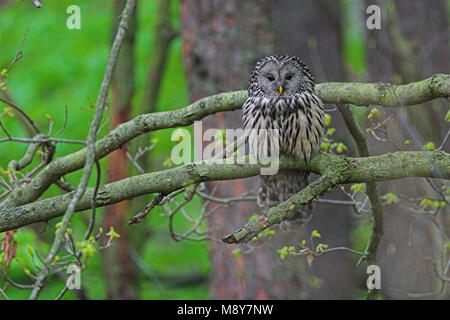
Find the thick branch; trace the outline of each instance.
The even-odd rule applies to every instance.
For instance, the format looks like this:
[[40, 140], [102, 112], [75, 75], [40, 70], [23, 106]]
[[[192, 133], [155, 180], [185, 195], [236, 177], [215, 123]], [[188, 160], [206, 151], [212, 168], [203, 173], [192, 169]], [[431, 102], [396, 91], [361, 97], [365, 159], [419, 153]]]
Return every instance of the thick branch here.
[[[404, 151], [379, 156], [360, 158], [345, 158], [345, 162], [349, 165], [344, 167], [342, 157], [326, 153], [322, 153], [313, 158], [307, 166], [301, 163], [295, 163], [286, 159], [281, 159], [280, 168], [306, 170], [325, 176], [330, 176], [329, 171], [332, 167], [334, 176], [339, 177], [346, 176], [337, 180], [332, 180], [333, 184], [366, 182], [390, 180], [408, 177], [428, 177], [450, 179], [450, 154], [441, 151], [425, 152]], [[211, 161], [202, 161], [204, 162], [193, 163], [170, 169], [134, 176], [101, 186], [98, 191], [96, 207], [99, 207], [115, 203], [145, 194], [158, 193], [169, 193], [191, 184], [209, 181], [226, 180], [244, 178], [260, 174], [260, 166], [256, 164], [218, 164]], [[64, 195], [38, 201], [18, 207], [5, 209], [0, 209], [0, 232], [14, 229], [34, 223], [48, 220], [63, 215], [72, 196], [72, 192]], [[89, 187], [75, 208], [76, 212], [91, 208], [94, 189]], [[289, 211], [280, 211], [281, 218], [289, 217]], [[338, 168], [342, 171], [339, 175]]]
[[[172, 111], [140, 115], [129, 121], [118, 126], [108, 134], [96, 142], [96, 147], [95, 152], [97, 159], [100, 159], [123, 145], [132, 139], [146, 132], [189, 125], [195, 121], [217, 112], [234, 110], [240, 108], [247, 95], [245, 91], [224, 93], [198, 100], [192, 104], [184, 108]], [[49, 166], [42, 170], [29, 185], [23, 188], [16, 188], [4, 202], [0, 203], [0, 209], [26, 204], [36, 200], [51, 184], [64, 175], [82, 168], [85, 165], [87, 149], [85, 148], [79, 151], [57, 159], [51, 162]]]
[[[95, 152], [97, 159], [102, 158], [137, 136], [150, 131], [189, 125], [194, 122], [214, 113], [239, 109], [247, 98], [247, 91], [236, 91], [203, 98], [186, 107], [172, 111], [147, 114], [140, 115], [129, 121], [118, 126], [108, 134], [97, 141]], [[450, 75], [438, 74], [419, 82], [398, 86], [380, 83], [371, 84], [355, 83], [326, 83], [318, 84], [316, 88], [320, 97], [327, 103], [349, 102], [356, 105], [383, 104], [390, 106], [399, 105], [394, 98], [398, 97], [403, 105], [412, 105], [437, 98], [450, 96]], [[82, 168], [85, 163], [87, 149], [85, 148], [78, 152], [56, 159], [36, 176], [28, 186], [14, 189], [8, 198], [0, 204], [0, 209], [18, 206], [35, 201], [53, 183], [64, 175]], [[385, 89], [389, 87], [390, 91]]]
[[403, 85], [395, 85], [381, 82], [368, 84], [360, 83], [346, 83], [332, 82], [320, 84], [316, 86], [317, 93], [325, 103], [347, 103], [359, 106], [376, 105], [382, 105], [388, 107], [399, 107], [420, 104], [439, 97], [446, 98], [450, 97], [450, 75], [446, 74], [436, 74], [424, 80]]

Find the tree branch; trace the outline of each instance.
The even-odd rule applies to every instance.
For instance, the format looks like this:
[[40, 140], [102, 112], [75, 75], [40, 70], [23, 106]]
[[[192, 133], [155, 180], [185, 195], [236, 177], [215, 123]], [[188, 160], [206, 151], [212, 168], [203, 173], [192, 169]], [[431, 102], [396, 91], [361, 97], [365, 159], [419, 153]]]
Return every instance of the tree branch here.
[[[450, 179], [450, 154], [440, 151], [406, 151], [391, 153], [379, 156], [359, 158], [346, 158], [326, 153], [321, 153], [314, 157], [306, 167], [303, 163], [281, 158], [280, 169], [296, 169], [310, 171], [321, 175], [332, 182], [328, 187], [336, 184], [369, 182], [391, 180], [409, 177], [426, 177]], [[247, 160], [244, 164], [219, 164], [215, 161], [202, 161], [170, 169], [134, 176], [101, 186], [98, 191], [96, 206], [99, 207], [115, 203], [145, 194], [158, 193], [168, 194], [179, 189], [192, 184], [209, 181], [236, 179], [259, 175], [261, 167], [256, 164], [249, 164]], [[74, 193], [69, 193], [64, 195], [38, 201], [18, 207], [0, 209], [0, 232], [14, 229], [37, 222], [45, 221], [63, 215]], [[93, 188], [88, 188], [83, 196], [78, 202], [74, 210], [78, 212], [91, 208], [92, 204]], [[280, 219], [288, 217], [293, 210], [281, 210], [279, 206], [270, 209], [280, 213]], [[311, 194], [311, 188], [307, 191], [309, 201], [319, 194]], [[305, 195], [301, 192], [300, 201]]]
[[67, 207], [58, 233], [55, 238], [41, 271], [38, 276], [33, 290], [30, 296], [30, 300], [36, 300], [43, 286], [44, 281], [50, 271], [49, 267], [60, 248], [64, 236], [79, 199], [82, 198], [85, 193], [90, 175], [93, 165], [97, 159], [95, 152], [95, 143], [102, 116], [106, 105], [106, 100], [112, 76], [118, 57], [121, 45], [128, 27], [128, 21], [131, 14], [134, 9], [136, 0], [127, 0], [117, 32], [116, 36], [111, 49], [108, 61], [100, 89], [96, 105], [96, 109], [89, 131], [87, 138], [86, 159], [84, 165], [83, 175], [77, 188], [74, 192], [70, 193], [71, 197], [70, 202]]
[[[219, 94], [201, 99], [186, 107], [177, 110], [140, 115], [131, 120], [120, 125], [96, 142], [95, 149], [96, 158], [100, 159], [134, 138], [146, 132], [189, 125], [195, 121], [218, 112], [232, 111], [240, 108], [247, 98], [247, 91], [237, 91]], [[351, 103], [355, 105], [382, 104], [389, 106], [397, 106], [400, 99], [402, 106], [413, 105], [437, 98], [448, 98], [450, 94], [450, 75], [442, 74], [437, 74], [431, 77], [421, 81], [404, 85], [394, 85], [383, 83], [366, 84], [362, 83], [337, 83], [333, 82], [318, 84], [316, 88], [319, 95], [324, 102], [331, 103]], [[79, 151], [54, 160], [43, 170], [33, 180], [28, 186], [14, 189], [6, 200], [0, 203], [0, 209], [22, 205], [34, 201], [53, 183], [64, 175], [82, 168], [86, 160], [87, 149], [85, 148]]]
[[439, 97], [446, 98], [450, 97], [450, 75], [446, 74], [436, 74], [424, 80], [403, 85], [396, 85], [381, 82], [368, 84], [360, 83], [348, 83], [330, 82], [316, 85], [316, 90], [320, 98], [326, 103], [338, 103], [351, 104], [359, 106], [376, 105], [382, 105], [388, 107], [394, 107], [409, 106], [423, 103]]

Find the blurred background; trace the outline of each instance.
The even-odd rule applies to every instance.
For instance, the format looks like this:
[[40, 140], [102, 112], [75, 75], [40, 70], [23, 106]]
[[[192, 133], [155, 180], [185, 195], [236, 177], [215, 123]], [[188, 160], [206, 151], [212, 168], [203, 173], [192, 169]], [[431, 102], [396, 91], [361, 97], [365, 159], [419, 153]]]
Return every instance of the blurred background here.
[[[138, 114], [178, 109], [204, 96], [226, 91], [246, 89], [249, 74], [256, 61], [268, 54], [293, 54], [303, 59], [310, 67], [318, 82], [335, 81], [407, 83], [423, 79], [437, 73], [449, 73], [449, 31], [450, 1], [444, 0], [370, 0], [278, 0], [138, 0], [136, 11], [123, 46], [111, 89], [107, 113], [101, 135]], [[309, 267], [304, 257], [289, 257], [282, 260], [277, 250], [285, 246], [295, 246], [317, 229], [322, 236], [321, 241], [331, 247], [342, 246], [364, 251], [370, 232], [370, 213], [356, 214], [350, 207], [316, 204], [313, 219], [303, 228], [292, 225], [288, 232], [276, 228], [276, 234], [252, 248], [242, 247], [243, 254], [236, 255], [236, 247], [217, 241], [173, 241], [169, 234], [168, 218], [159, 206], [141, 223], [126, 229], [128, 219], [142, 209], [154, 196], [146, 196], [98, 210], [97, 226], [112, 227], [121, 235], [112, 248], [98, 252], [89, 259], [87, 270], [82, 273], [82, 289], [68, 292], [64, 299], [361, 299], [366, 295], [366, 265], [355, 266], [359, 258], [344, 252], [333, 252], [317, 258]], [[14, 66], [0, 95], [22, 107], [46, 133], [51, 117], [56, 131], [64, 127], [66, 108], [68, 113], [66, 129], [58, 137], [83, 140], [86, 136], [119, 16], [125, 0], [45, 0], [39, 10], [28, 0], [0, 0], [0, 69], [6, 68], [16, 55], [24, 35], [23, 58]], [[404, 196], [399, 203], [385, 204], [385, 232], [378, 251], [379, 264], [382, 271], [382, 297], [388, 299], [411, 298], [449, 298], [450, 292], [436, 275], [447, 255], [445, 247], [449, 240], [450, 220], [447, 207], [441, 210], [438, 227], [415, 209], [417, 200], [426, 195], [436, 197], [433, 186], [422, 178], [380, 183], [380, 194], [393, 193]], [[393, 114], [395, 120], [386, 128], [387, 142], [377, 136], [367, 135], [372, 155], [382, 154], [396, 150], [421, 150], [424, 144], [432, 142], [438, 147], [448, 131], [448, 123], [443, 120], [450, 104], [441, 98], [422, 106], [407, 108], [380, 108], [383, 119]], [[146, 134], [102, 160], [102, 184], [139, 173], [127, 161], [125, 149], [135, 154], [139, 147], [152, 149], [138, 161], [145, 171], [160, 170], [171, 166], [170, 155], [174, 142], [170, 141], [171, 129]], [[15, 234], [18, 258], [13, 261], [8, 271], [11, 278], [23, 283], [31, 281], [23, 270], [32, 268], [26, 246], [30, 245], [41, 252], [47, 252], [57, 220], [21, 229]], [[215, 208], [204, 227], [212, 238], [218, 239], [234, 230], [260, 211], [251, 201]], [[255, 189], [257, 178], [211, 184], [207, 187], [221, 197], [238, 196]], [[327, 109], [332, 118], [331, 127], [336, 128], [333, 139], [345, 143], [348, 155], [357, 155], [357, 150], [336, 107], [328, 104]], [[204, 127], [229, 128], [241, 126], [239, 111], [207, 117], [203, 122]], [[28, 146], [8, 142], [0, 145], [0, 167], [6, 170], [9, 160], [21, 158]], [[28, 137], [32, 132], [17, 114], [4, 121], [8, 130], [14, 137]], [[366, 7], [376, 3], [381, 9], [381, 30], [368, 30]], [[74, 4], [81, 8], [81, 30], [70, 30], [66, 27], [67, 7]], [[40, 298], [53, 299], [65, 284], [66, 273], [53, 277]], [[75, 237], [83, 232], [88, 220], [88, 212], [74, 215], [71, 224]], [[195, 198], [183, 208], [194, 217], [199, 217], [203, 204], [200, 199]], [[362, 126], [368, 126], [368, 108], [351, 108]], [[59, 144], [55, 156], [61, 156], [79, 149], [77, 145]], [[191, 224], [179, 214], [174, 221], [174, 227], [181, 232]], [[9, 287], [9, 298], [28, 298], [29, 292]], [[82, 175], [78, 171], [65, 177], [74, 186]], [[349, 200], [340, 189], [326, 198]], [[43, 197], [59, 195], [62, 191], [53, 185]], [[0, 103], [0, 112], [7, 106]], [[443, 148], [449, 150], [448, 142]]]

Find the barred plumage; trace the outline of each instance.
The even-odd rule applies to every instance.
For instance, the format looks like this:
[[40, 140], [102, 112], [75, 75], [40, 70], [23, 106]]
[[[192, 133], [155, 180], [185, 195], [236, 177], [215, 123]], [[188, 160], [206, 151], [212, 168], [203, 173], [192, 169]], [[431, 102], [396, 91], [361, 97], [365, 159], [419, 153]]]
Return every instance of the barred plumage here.
[[[314, 78], [307, 66], [296, 56], [283, 55], [281, 56], [269, 56], [258, 61], [250, 76], [248, 87], [249, 96], [242, 108], [242, 118], [244, 125], [244, 129], [278, 129], [280, 153], [289, 156], [306, 161], [310, 160], [313, 153], [319, 149], [321, 139], [324, 134], [324, 114], [322, 102], [314, 91]], [[280, 170], [275, 176], [261, 176], [261, 186], [258, 196], [258, 205], [268, 207], [285, 200], [305, 187], [308, 183], [308, 174], [304, 172]], [[256, 136], [259, 148], [263, 145], [261, 140], [274, 138], [269, 131], [267, 136], [260, 135]], [[258, 152], [263, 152], [260, 148]]]

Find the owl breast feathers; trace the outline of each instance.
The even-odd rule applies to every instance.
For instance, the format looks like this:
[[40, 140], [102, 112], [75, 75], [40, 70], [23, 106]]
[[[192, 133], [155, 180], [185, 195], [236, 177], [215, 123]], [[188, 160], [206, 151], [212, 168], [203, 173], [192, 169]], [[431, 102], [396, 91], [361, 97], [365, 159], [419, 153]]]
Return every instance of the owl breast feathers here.
[[[318, 150], [324, 131], [324, 114], [322, 100], [314, 93], [314, 80], [312, 74], [304, 63], [296, 57], [284, 55], [282, 56], [269, 56], [264, 58], [257, 63], [250, 77], [248, 88], [249, 96], [242, 108], [242, 117], [245, 129], [278, 129], [280, 153], [308, 161], [313, 153]], [[258, 146], [267, 146], [262, 141], [258, 141]], [[270, 139], [270, 130], [268, 134], [267, 139]]]
[[[248, 87], [249, 96], [242, 108], [242, 117], [245, 129], [256, 129], [258, 134], [249, 134], [249, 144], [253, 146], [253, 154], [259, 157], [261, 154], [271, 156], [270, 146], [273, 139], [278, 139], [279, 153], [306, 161], [310, 160], [313, 153], [319, 149], [321, 139], [324, 134], [324, 114], [322, 100], [314, 93], [314, 79], [308, 67], [299, 59], [293, 56], [285, 55], [281, 56], [269, 56], [262, 59], [257, 63], [250, 76]], [[258, 193], [258, 205], [269, 207], [287, 199], [308, 185], [309, 173], [297, 171], [281, 170], [276, 174], [271, 176], [261, 176], [261, 186]], [[299, 210], [300, 217], [309, 216], [312, 209], [311, 205]], [[274, 131], [260, 129], [279, 129]], [[269, 152], [265, 150], [269, 147]]]

